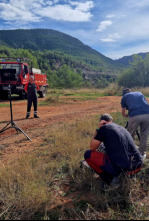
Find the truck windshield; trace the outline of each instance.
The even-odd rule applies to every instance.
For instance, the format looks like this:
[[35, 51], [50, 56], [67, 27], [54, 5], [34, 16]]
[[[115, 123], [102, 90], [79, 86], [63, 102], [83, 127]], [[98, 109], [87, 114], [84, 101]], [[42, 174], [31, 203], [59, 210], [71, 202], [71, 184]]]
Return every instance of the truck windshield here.
[[21, 65], [17, 64], [0, 64], [0, 69], [11, 69], [16, 70], [16, 74], [19, 75], [21, 72]]

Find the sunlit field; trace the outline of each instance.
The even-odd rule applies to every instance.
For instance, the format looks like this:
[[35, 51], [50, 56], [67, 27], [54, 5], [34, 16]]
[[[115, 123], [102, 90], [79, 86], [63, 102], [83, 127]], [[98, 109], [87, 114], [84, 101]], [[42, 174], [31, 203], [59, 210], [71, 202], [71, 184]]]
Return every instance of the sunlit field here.
[[[80, 167], [80, 161], [83, 160], [84, 153], [89, 147], [89, 143], [98, 124], [99, 116], [87, 117], [67, 123], [60, 122], [53, 125], [49, 125], [42, 134], [42, 142], [36, 145], [33, 151], [29, 153], [24, 153], [19, 159], [9, 162], [1, 162], [0, 173], [0, 219], [23, 219], [27, 220], [32, 219], [41, 220], [45, 219], [52, 220], [59, 220], [71, 219], [80, 220], [85, 219], [89, 220], [100, 219], [126, 219], [147, 220], [149, 217], [148, 205], [149, 181], [149, 162], [147, 162], [141, 173], [132, 178], [126, 177], [123, 178], [122, 186], [118, 189], [114, 190], [109, 188], [106, 192], [102, 188], [102, 184], [101, 180], [89, 171], [83, 171]], [[113, 113], [114, 121], [122, 126], [126, 126], [126, 120], [122, 118], [120, 113]], [[79, 93], [84, 93], [84, 90], [80, 90]]]
[[[72, 89], [74, 90], [66, 89], [49, 89], [48, 92], [49, 96], [51, 94], [54, 94], [66, 96], [82, 96], [90, 98], [94, 98], [102, 96], [122, 96], [122, 91], [124, 88], [119, 86], [116, 84], [110, 84], [109, 86], [103, 89], [89, 89], [85, 88], [81, 89]], [[145, 87], [147, 88], [132, 88], [132, 91], [139, 91], [143, 93], [146, 97], [149, 97], [149, 87]]]

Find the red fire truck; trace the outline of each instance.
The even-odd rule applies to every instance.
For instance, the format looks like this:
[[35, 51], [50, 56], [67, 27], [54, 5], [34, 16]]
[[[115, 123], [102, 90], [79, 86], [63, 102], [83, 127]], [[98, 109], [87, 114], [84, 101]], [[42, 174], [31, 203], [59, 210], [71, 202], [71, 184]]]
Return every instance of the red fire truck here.
[[[35, 77], [35, 82], [39, 87], [40, 88], [38, 92], [39, 96], [43, 99], [46, 95], [47, 87], [49, 86], [47, 82], [47, 75], [41, 73], [41, 70], [32, 68], [32, 61], [28, 59], [25, 58], [21, 59], [23, 58], [16, 59], [18, 58], [0, 58], [0, 98], [5, 99], [8, 97], [8, 85], [11, 85], [12, 90], [12, 94], [16, 94], [20, 96], [21, 99], [25, 99], [26, 95], [26, 93], [24, 89], [25, 85], [29, 82], [29, 77], [30, 75], [34, 75]], [[30, 68], [29, 66], [30, 64]]]

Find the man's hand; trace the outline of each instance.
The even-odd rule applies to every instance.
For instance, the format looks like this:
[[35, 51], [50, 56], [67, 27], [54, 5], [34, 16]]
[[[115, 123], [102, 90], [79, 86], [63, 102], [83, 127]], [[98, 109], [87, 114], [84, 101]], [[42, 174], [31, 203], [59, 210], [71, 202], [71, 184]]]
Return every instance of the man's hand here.
[[[97, 140], [95, 140], [95, 136], [96, 137], [98, 132], [96, 130], [96, 132], [90, 144], [90, 147], [92, 151], [96, 151], [98, 149], [102, 142]], [[101, 120], [99, 124], [99, 129], [103, 126], [109, 123], [103, 120]]]
[[127, 117], [130, 115], [126, 114], [126, 109], [124, 108], [122, 108], [122, 114], [125, 118], [129, 118]]
[[[90, 147], [92, 151], [96, 151], [99, 147], [102, 142], [101, 142], [97, 140], [95, 140], [95, 136], [96, 137], [98, 132], [96, 131], [94, 136], [90, 144]], [[103, 120], [101, 121], [100, 121], [99, 125], [99, 129], [103, 126], [107, 124], [107, 122]]]
[[107, 124], [107, 122], [103, 120], [101, 122], [100, 120], [99, 127], [100, 128], [105, 125]]

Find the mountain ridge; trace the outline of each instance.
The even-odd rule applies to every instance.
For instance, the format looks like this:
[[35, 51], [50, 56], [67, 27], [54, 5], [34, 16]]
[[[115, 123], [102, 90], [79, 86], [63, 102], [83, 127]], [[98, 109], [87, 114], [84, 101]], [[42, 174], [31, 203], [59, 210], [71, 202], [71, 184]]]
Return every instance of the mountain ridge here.
[[125, 65], [123, 66], [128, 67], [129, 66], [131, 62], [133, 62], [134, 55], [135, 56], [141, 56], [144, 60], [148, 54], [149, 56], [149, 52], [145, 52], [147, 53], [140, 53], [134, 54], [127, 56], [125, 56], [121, 58], [116, 60], [118, 62], [122, 65]]
[[78, 39], [69, 35], [55, 30], [49, 29], [17, 29], [15, 30], [0, 30], [0, 45], [4, 45], [13, 48], [17, 49], [19, 48], [26, 49], [30, 49], [36, 51], [42, 51], [47, 50], [64, 52], [66, 54], [76, 57], [82, 61], [87, 63], [94, 67], [95, 71], [103, 72], [107, 72], [117, 74], [121, 70], [122, 66], [119, 62], [115, 61], [110, 58], [107, 57], [93, 49], [89, 46], [84, 44]]

